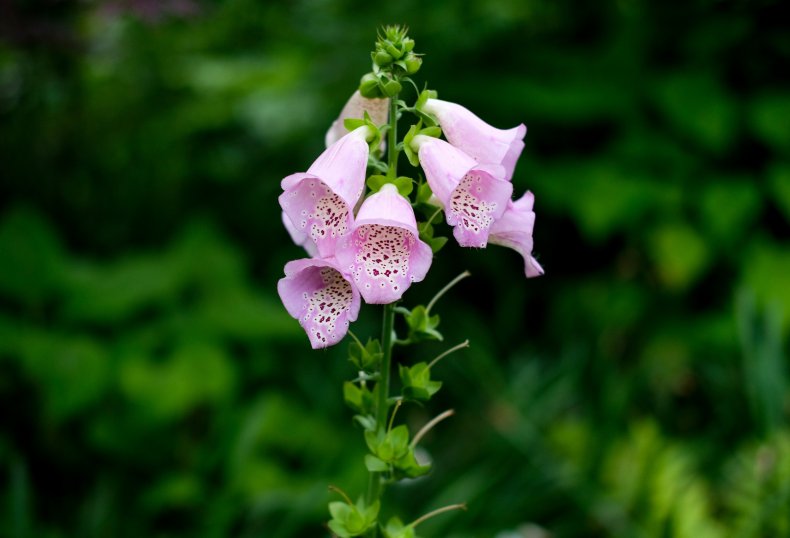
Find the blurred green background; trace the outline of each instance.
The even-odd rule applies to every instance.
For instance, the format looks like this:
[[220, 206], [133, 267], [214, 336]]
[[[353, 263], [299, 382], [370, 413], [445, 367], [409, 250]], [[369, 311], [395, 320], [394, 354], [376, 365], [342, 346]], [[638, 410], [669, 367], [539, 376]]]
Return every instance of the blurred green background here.
[[[790, 438], [787, 358], [790, 323], [790, 35], [784, 2], [695, 0], [687, 2], [532, 0], [402, 1], [298, 0], [292, 2], [171, 0], [59, 1], [3, 0], [0, 11], [0, 537], [323, 537], [330, 482], [356, 494], [365, 488], [362, 437], [342, 403], [341, 382], [354, 376], [343, 346], [315, 353], [274, 292], [284, 262], [303, 255], [282, 230], [277, 199], [281, 177], [307, 168], [322, 149], [324, 133], [365, 71], [378, 25], [406, 23], [426, 60], [418, 78], [500, 128], [525, 122], [530, 130], [514, 180], [517, 193], [530, 188], [536, 195], [535, 251], [547, 275], [526, 282], [519, 255], [507, 249], [470, 250], [448, 245], [437, 257], [427, 281], [406, 293], [406, 306], [425, 300], [464, 267], [474, 273], [437, 305], [448, 346], [469, 337], [473, 348], [444, 361], [438, 373], [446, 385], [429, 406], [402, 414], [414, 427], [450, 406], [458, 412], [423, 442], [437, 464], [431, 476], [389, 490], [387, 511], [409, 520], [446, 503], [467, 501], [469, 512], [442, 516], [419, 527], [427, 537], [790, 537]], [[362, 337], [378, 332], [380, 310], [366, 305], [354, 331]], [[430, 360], [443, 346], [431, 343], [402, 361]]]

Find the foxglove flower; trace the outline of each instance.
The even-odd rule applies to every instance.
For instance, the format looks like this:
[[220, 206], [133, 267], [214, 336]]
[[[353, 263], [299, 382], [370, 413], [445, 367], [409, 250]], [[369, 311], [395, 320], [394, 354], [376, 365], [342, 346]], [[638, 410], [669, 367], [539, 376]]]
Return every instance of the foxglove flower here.
[[374, 304], [387, 304], [398, 300], [413, 282], [419, 282], [425, 277], [432, 260], [432, 252], [429, 246], [419, 239], [415, 216], [409, 200], [400, 195], [395, 185], [385, 184], [378, 192], [368, 197], [359, 209], [350, 234], [343, 238], [336, 253], [340, 266], [351, 275], [353, 282], [366, 302]]
[[278, 293], [289, 314], [297, 319], [306, 332], [313, 349], [322, 348], [338, 343], [346, 334], [350, 323], [356, 320], [360, 309], [360, 297], [359, 293], [348, 277], [344, 275], [336, 261], [331, 259], [301, 259], [287, 263], [284, 270], [286, 276], [278, 281]]
[[318, 250], [315, 243], [312, 240], [306, 233], [296, 229], [288, 216], [282, 211], [282, 222], [292, 240], [297, 246], [301, 246], [311, 257], [319, 257]]
[[480, 164], [476, 160], [445, 141], [423, 135], [417, 135], [413, 138], [412, 146], [418, 148], [418, 157], [431, 190], [444, 207], [447, 223], [454, 227], [453, 234], [460, 245], [466, 247], [485, 247], [488, 241], [489, 229], [496, 220], [502, 216], [512, 193], [513, 188], [511, 183], [503, 179], [504, 172], [501, 166], [494, 164]]
[[[388, 119], [389, 103], [389, 99], [383, 98], [364, 98], [357, 89], [349, 99], [343, 108], [339, 116], [332, 124], [326, 134], [325, 139], [325, 143], [327, 148], [349, 132], [344, 125], [344, 120], [349, 119], [362, 119], [366, 111], [370, 117], [372, 122], [376, 125], [381, 125], [387, 123]], [[386, 145], [386, 141], [382, 141], [382, 147]]]
[[314, 241], [321, 256], [326, 257], [333, 255], [337, 240], [348, 232], [353, 221], [352, 211], [362, 194], [365, 184], [365, 175], [369, 150], [367, 139], [369, 135], [369, 127], [362, 126], [344, 136], [324, 151], [305, 173], [297, 173], [284, 178], [281, 183], [284, 193], [279, 196], [280, 205], [293, 225], [295, 230], [304, 234]]
[[532, 255], [533, 243], [533, 231], [535, 219], [535, 213], [533, 212], [534, 196], [531, 192], [527, 191], [520, 199], [514, 202], [510, 201], [502, 217], [493, 224], [490, 230], [489, 240], [492, 244], [496, 244], [514, 249], [524, 258], [526, 278], [536, 277], [544, 274], [544, 270]]
[[526, 134], [526, 127], [522, 124], [514, 128], [506, 130], [498, 129], [488, 124], [464, 107], [455, 103], [434, 99], [427, 99], [421, 110], [435, 116], [446, 138], [452, 145], [461, 150], [481, 163], [499, 164], [505, 168], [505, 179], [509, 181], [512, 177], [516, 163], [524, 147], [523, 139]]

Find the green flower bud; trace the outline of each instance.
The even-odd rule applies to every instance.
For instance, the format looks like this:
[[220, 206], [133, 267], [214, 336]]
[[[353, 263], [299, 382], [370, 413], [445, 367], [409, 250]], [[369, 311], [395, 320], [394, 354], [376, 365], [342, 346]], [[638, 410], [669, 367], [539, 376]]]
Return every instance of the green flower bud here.
[[395, 97], [401, 91], [402, 87], [398, 81], [394, 80], [390, 80], [385, 83], [382, 89], [383, 93], [388, 97]]
[[413, 39], [409, 38], [405, 38], [402, 42], [402, 47], [405, 52], [410, 52], [413, 50], [415, 43]]
[[396, 60], [401, 58], [404, 53], [393, 45], [385, 42], [384, 44], [384, 48], [389, 55], [390, 55]]
[[361, 79], [359, 89], [361, 95], [366, 98], [380, 98], [383, 96], [379, 87], [378, 77], [372, 73], [366, 73]]
[[376, 52], [373, 59], [374, 63], [380, 67], [384, 67], [392, 63], [393, 59], [391, 55], [384, 51]]
[[421, 66], [422, 62], [421, 58], [413, 54], [409, 53], [405, 59], [406, 70], [408, 74], [414, 74], [418, 72]]

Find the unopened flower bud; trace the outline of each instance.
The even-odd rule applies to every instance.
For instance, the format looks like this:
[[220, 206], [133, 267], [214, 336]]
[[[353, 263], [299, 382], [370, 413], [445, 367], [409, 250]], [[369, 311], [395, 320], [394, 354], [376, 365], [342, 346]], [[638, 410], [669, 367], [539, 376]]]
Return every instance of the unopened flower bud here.
[[405, 38], [402, 42], [402, 47], [405, 52], [410, 52], [413, 50], [415, 43], [413, 39], [409, 38]]
[[402, 58], [403, 52], [393, 45], [389, 43], [385, 43], [384, 46], [386, 52], [396, 60]]
[[380, 67], [384, 67], [392, 63], [393, 59], [391, 55], [384, 51], [376, 52], [373, 59], [375, 64]]
[[406, 57], [404, 61], [406, 66], [406, 70], [408, 74], [414, 74], [418, 72], [422, 64], [422, 60], [419, 56], [409, 53]]
[[398, 81], [394, 80], [390, 80], [384, 85], [383, 89], [383, 93], [388, 97], [394, 97], [401, 91], [402, 87]]
[[366, 98], [381, 98], [382, 94], [378, 83], [378, 79], [376, 75], [372, 73], [366, 73], [361, 79], [359, 89], [361, 95]]

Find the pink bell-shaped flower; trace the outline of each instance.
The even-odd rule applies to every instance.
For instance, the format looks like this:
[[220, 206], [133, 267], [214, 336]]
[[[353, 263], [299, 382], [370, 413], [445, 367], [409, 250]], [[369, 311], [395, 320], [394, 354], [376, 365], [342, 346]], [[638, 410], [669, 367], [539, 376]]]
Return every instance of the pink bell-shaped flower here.
[[435, 116], [446, 138], [452, 145], [461, 150], [481, 163], [499, 164], [504, 167], [505, 171], [504, 179], [508, 181], [512, 178], [516, 163], [524, 147], [523, 139], [527, 131], [526, 126], [522, 124], [514, 128], [505, 130], [496, 128], [488, 124], [464, 107], [455, 103], [434, 99], [427, 99], [421, 110]]
[[289, 262], [285, 266], [285, 277], [279, 280], [277, 288], [280, 297], [288, 313], [299, 321], [307, 334], [313, 349], [322, 348], [338, 343], [346, 335], [350, 322], [356, 321], [360, 307], [360, 296], [355, 286], [343, 273], [335, 260], [331, 259], [302, 259]]
[[533, 211], [534, 195], [528, 191], [516, 202], [509, 201], [507, 208], [501, 218], [491, 226], [489, 238], [490, 243], [515, 249], [524, 258], [526, 278], [536, 277], [544, 274], [544, 270], [532, 255], [533, 243], [533, 231], [535, 219], [535, 215]]
[[[332, 124], [326, 134], [325, 139], [325, 144], [328, 147], [347, 134], [348, 132], [344, 125], [344, 120], [349, 119], [362, 119], [366, 111], [372, 121], [377, 127], [388, 122], [389, 99], [385, 98], [364, 98], [357, 89], [349, 99], [343, 108], [339, 116]], [[387, 143], [382, 140], [382, 148]]]
[[279, 198], [280, 205], [292, 224], [295, 230], [304, 234], [314, 241], [321, 256], [326, 257], [333, 255], [337, 240], [348, 232], [353, 221], [353, 209], [363, 192], [369, 151], [367, 139], [370, 131], [368, 127], [362, 126], [349, 133], [333, 144], [322, 153], [305, 173], [292, 174], [282, 180], [281, 185], [284, 191]]
[[431, 190], [444, 207], [447, 223], [453, 227], [453, 235], [462, 247], [486, 247], [490, 228], [494, 222], [502, 216], [511, 197], [513, 188], [511, 183], [503, 179], [504, 172], [501, 166], [493, 164], [480, 164], [476, 160], [445, 141], [423, 135], [417, 135], [413, 138], [412, 146], [418, 148], [418, 157]]
[[351, 277], [365, 301], [374, 304], [387, 304], [399, 300], [412, 283], [423, 280], [431, 264], [432, 258], [431, 248], [419, 238], [414, 212], [409, 201], [399, 193], [393, 184], [385, 184], [378, 192], [368, 197], [363, 203], [358, 212], [350, 234], [343, 238], [336, 252], [338, 263]]

